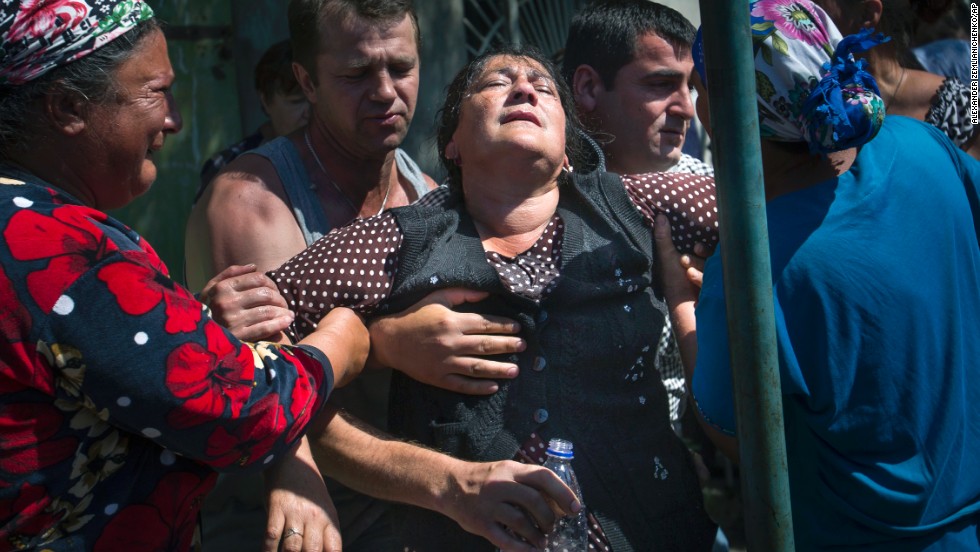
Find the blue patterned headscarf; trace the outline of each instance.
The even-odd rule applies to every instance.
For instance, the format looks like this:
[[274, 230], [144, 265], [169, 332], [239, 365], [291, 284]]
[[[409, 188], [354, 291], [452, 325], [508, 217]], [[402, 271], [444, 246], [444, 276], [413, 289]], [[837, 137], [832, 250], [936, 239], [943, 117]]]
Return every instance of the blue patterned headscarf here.
[[[843, 38], [829, 16], [809, 0], [757, 0], [749, 3], [754, 51], [757, 97], [762, 137], [778, 141], [807, 142], [813, 152], [826, 153], [856, 147], [868, 142], [876, 135], [884, 120], [885, 109], [875, 79], [865, 70], [866, 62], [853, 57], [888, 39], [869, 30]], [[703, 43], [700, 28], [692, 50], [696, 69], [704, 84], [708, 85], [704, 64]]]
[[20, 85], [40, 77], [52, 69], [83, 57], [117, 38], [141, 22], [153, 17], [153, 10], [143, 0], [12, 0], [0, 0], [0, 84]]

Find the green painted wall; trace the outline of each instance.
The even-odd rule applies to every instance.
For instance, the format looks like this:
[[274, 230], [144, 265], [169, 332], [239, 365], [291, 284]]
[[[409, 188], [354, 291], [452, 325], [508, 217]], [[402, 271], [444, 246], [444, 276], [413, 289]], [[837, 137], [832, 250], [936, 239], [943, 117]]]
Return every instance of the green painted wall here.
[[[183, 118], [183, 132], [169, 138], [166, 147], [158, 155], [158, 180], [147, 194], [112, 214], [138, 231], [151, 243], [166, 263], [175, 279], [182, 281], [185, 226], [199, 178], [200, 167], [209, 157], [254, 130], [264, 119], [254, 90], [252, 70], [259, 57], [269, 45], [288, 36], [286, 21], [286, 0], [148, 0], [159, 18], [165, 22], [171, 61], [176, 73], [174, 95]], [[410, 134], [403, 147], [418, 160], [423, 169], [437, 177], [443, 174], [434, 151], [433, 124], [437, 107], [443, 102], [445, 85], [465, 61], [462, 25], [453, 23], [462, 19], [462, 0], [441, 0], [432, 3], [416, 1], [423, 33], [422, 76], [419, 104]]]
[[149, 192], [124, 208], [116, 210], [112, 214], [141, 233], [158, 252], [178, 281], [182, 281], [184, 230], [191, 202], [198, 185], [200, 168], [207, 158], [242, 137], [235, 67], [232, 54], [231, 17], [230, 0], [149, 0], [157, 15], [166, 25], [170, 57], [177, 77], [172, 91], [183, 118], [183, 131], [169, 138], [163, 151], [157, 155], [158, 179]]

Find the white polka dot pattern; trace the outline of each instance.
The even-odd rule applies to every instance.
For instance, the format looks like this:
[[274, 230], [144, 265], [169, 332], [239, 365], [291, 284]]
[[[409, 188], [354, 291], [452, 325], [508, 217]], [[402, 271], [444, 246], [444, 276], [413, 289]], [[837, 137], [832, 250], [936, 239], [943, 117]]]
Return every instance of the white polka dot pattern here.
[[318, 321], [333, 308], [343, 306], [368, 314], [388, 296], [393, 282], [397, 256], [402, 237], [392, 214], [384, 214], [366, 219], [359, 219], [346, 226], [332, 231], [272, 273], [273, 278], [292, 310], [296, 313], [296, 331], [299, 336], [306, 336], [315, 329]]
[[636, 175], [626, 175], [622, 177], [628, 193], [646, 220], [652, 226], [656, 214], [665, 213], [670, 220], [672, 236], [675, 244], [680, 251], [687, 253], [692, 252], [695, 243], [702, 242], [711, 247], [718, 243], [718, 225], [714, 179], [710, 177], [683, 173], [648, 173]]
[[[296, 317], [293, 337], [302, 338], [314, 330], [318, 322], [329, 310], [339, 306], [349, 307], [366, 314], [373, 312], [389, 296], [393, 284], [402, 235], [392, 214], [387, 212], [379, 216], [356, 220], [349, 225], [332, 231], [271, 274]], [[690, 252], [697, 240], [713, 246], [718, 242], [713, 178], [681, 173], [652, 173], [622, 177], [629, 197], [651, 226], [655, 213], [664, 212], [670, 217], [674, 239], [680, 250]], [[486, 257], [508, 290], [537, 302], [547, 296], [560, 274], [564, 224], [557, 212], [535, 244], [525, 252], [511, 258], [489, 251]], [[448, 197], [448, 190], [442, 188], [429, 193], [431, 204], [436, 204]]]
[[523, 296], [538, 302], [545, 296], [557, 279], [560, 270], [561, 246], [563, 240], [564, 226], [559, 214], [555, 214], [541, 236], [531, 248], [515, 257], [506, 257], [495, 252], [488, 252], [486, 256], [488, 261], [498, 274], [505, 287], [514, 294]]

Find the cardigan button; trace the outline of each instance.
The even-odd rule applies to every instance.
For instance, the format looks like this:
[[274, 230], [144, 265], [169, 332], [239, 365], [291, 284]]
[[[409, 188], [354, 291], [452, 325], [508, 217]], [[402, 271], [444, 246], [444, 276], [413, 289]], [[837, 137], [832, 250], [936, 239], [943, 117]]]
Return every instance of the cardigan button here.
[[548, 315], [547, 311], [543, 310], [542, 310], [538, 313], [537, 318], [537, 323], [542, 324], [547, 321], [548, 317]]
[[540, 356], [536, 357], [532, 366], [532, 369], [537, 372], [542, 372], [545, 368], [547, 363], [544, 357]]
[[534, 412], [533, 416], [533, 420], [537, 423], [543, 423], [548, 420], [549, 414], [547, 410], [543, 409], [539, 409]]

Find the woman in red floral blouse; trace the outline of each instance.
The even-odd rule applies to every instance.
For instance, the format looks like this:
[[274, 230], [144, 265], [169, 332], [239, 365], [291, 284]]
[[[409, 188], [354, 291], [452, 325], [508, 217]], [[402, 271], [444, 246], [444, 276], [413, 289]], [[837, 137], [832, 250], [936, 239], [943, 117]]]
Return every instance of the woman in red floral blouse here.
[[[216, 470], [259, 470], [273, 463], [294, 445], [323, 405], [330, 390], [357, 374], [367, 354], [367, 333], [353, 311], [342, 311], [297, 346], [243, 343], [210, 319], [210, 313], [189, 292], [170, 279], [166, 268], [145, 239], [103, 211], [123, 206], [147, 190], [157, 175], [153, 156], [182, 125], [169, 88], [174, 78], [163, 36], [148, 6], [139, 0], [26, 0], [0, 3], [0, 353], [0, 549], [99, 550], [185, 550], [190, 547], [199, 504], [214, 482]], [[283, 536], [290, 547], [319, 543], [324, 535], [305, 535], [300, 527]]]

